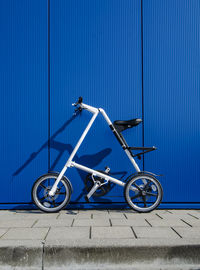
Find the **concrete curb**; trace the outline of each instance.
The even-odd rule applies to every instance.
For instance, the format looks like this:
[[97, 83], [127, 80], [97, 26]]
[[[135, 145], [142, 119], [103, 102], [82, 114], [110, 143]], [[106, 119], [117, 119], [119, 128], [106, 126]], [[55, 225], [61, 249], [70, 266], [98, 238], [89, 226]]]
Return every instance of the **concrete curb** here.
[[196, 244], [192, 244], [182, 245], [184, 244], [171, 245], [167, 244], [163, 245], [150, 245], [139, 243], [134, 245], [128, 245], [130, 244], [122, 245], [90, 245], [80, 246], [45, 245], [44, 254], [44, 266], [48, 268], [53, 267], [56, 262], [56, 266], [72, 265], [77, 264], [84, 266], [84, 264], [89, 265], [89, 264], [94, 265], [110, 264], [121, 265], [125, 264], [129, 265], [138, 264], [153, 264], [157, 263], [168, 264], [193, 264], [200, 265], [200, 245]]
[[12, 269], [21, 269], [22, 267], [27, 269], [41, 269], [41, 265], [43, 264], [43, 244], [39, 241], [32, 240], [22, 241], [13, 241], [15, 240], [9, 241], [5, 240], [5, 241], [0, 242], [0, 269], [4, 269], [2, 268], [9, 269], [8, 266]]
[[[168, 240], [164, 243], [157, 239], [153, 241], [141, 240], [133, 241], [123, 239], [124, 241], [109, 240], [103, 241], [79, 241], [55, 242], [54, 244], [50, 241], [43, 244], [41, 241], [21, 241], [5, 240], [0, 246], [0, 269], [19, 269], [74, 269], [113, 269], [131, 269], [131, 266], [141, 265], [154, 265], [154, 269], [159, 266], [159, 269], [165, 269], [160, 266], [168, 265], [168, 267], [176, 265], [192, 265], [196, 267], [187, 269], [200, 269], [200, 244], [194, 239], [189, 243], [181, 239], [175, 242]], [[183, 267], [177, 269], [185, 269]]]

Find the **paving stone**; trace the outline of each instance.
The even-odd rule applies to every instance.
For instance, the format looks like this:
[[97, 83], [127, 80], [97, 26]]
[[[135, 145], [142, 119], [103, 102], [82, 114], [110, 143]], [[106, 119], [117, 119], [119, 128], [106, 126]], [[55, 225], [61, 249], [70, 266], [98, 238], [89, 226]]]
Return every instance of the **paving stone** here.
[[69, 218], [67, 217], [71, 216], [76, 219], [89, 219], [91, 218], [96, 219], [96, 218], [98, 219], [102, 217], [111, 218], [111, 217], [113, 218], [117, 217], [116, 218], [122, 217], [120, 218], [124, 218], [126, 217], [122, 214], [124, 213], [117, 213], [119, 212], [112, 213], [112, 212], [110, 213], [106, 210], [89, 210], [87, 211], [79, 211], [79, 213], [71, 214], [61, 213], [61, 215], [59, 215], [58, 219]]
[[88, 211], [84, 211], [82, 213], [81, 211], [77, 214], [75, 218], [78, 219], [91, 218], [95, 218], [108, 217], [109, 215], [107, 210], [103, 211], [101, 210], [97, 211], [99, 210], [92, 210]]
[[115, 212], [115, 213], [110, 212], [112, 213], [108, 213], [100, 214], [100, 215], [96, 213], [92, 215], [93, 220], [94, 219], [98, 218], [96, 219], [101, 218], [105, 218], [103, 217], [108, 218], [119, 218], [126, 219], [126, 218], [123, 213], [119, 213]]
[[200, 240], [200, 229], [196, 227], [191, 227], [193, 228], [189, 227], [187, 228], [179, 227], [173, 227], [177, 233], [178, 232], [183, 238], [197, 238], [195, 239], [199, 238]]
[[22, 218], [22, 217], [14, 215], [0, 215], [0, 222], [3, 220], [21, 220]]
[[66, 209], [64, 210], [59, 211], [59, 214], [75, 214], [80, 213], [78, 212], [82, 210], [80, 210], [74, 209], [76, 210], [70, 209]]
[[159, 214], [160, 217], [162, 217], [162, 219], [167, 220], [176, 219], [180, 219], [190, 217], [187, 213], [183, 213], [178, 215], [177, 214], [173, 214], [167, 213], [169, 214]]
[[50, 214], [46, 213], [27, 213], [19, 214], [21, 213], [16, 213], [15, 217], [14, 215], [15, 218], [28, 219], [56, 219], [59, 215], [59, 213], [48, 213]]
[[73, 225], [73, 227], [77, 227], [90, 226], [95, 226], [93, 227], [99, 226], [97, 227], [102, 226], [111, 226], [110, 223], [109, 219], [108, 218], [106, 219], [102, 217], [101, 219], [75, 219]]
[[151, 227], [147, 228], [143, 227], [133, 227], [133, 229], [138, 239], [139, 238], [170, 238], [175, 238], [173, 239], [181, 238], [170, 228], [155, 228]]
[[114, 218], [119, 219], [119, 218], [122, 219], [126, 219], [125, 215], [123, 214], [125, 213], [119, 213], [115, 212], [111, 213], [113, 212], [109, 213], [109, 218], [116, 219]]
[[199, 210], [169, 210], [173, 213], [172, 216], [175, 216], [180, 217], [180, 216], [184, 217], [189, 216], [193, 216], [200, 219], [200, 212], [197, 211]]
[[59, 240], [76, 239], [89, 239], [90, 229], [89, 227], [84, 227], [80, 228], [76, 227], [61, 227], [59, 228], [51, 228], [48, 234], [46, 239], [49, 240]]
[[121, 213], [126, 214], [139, 213], [129, 208], [128, 209], [124, 209], [118, 210], [119, 209], [108, 210], [108, 212], [109, 214], [114, 213]]
[[130, 239], [131, 238], [135, 238], [135, 237], [131, 228], [129, 227], [92, 227], [91, 234], [91, 238], [94, 239], [121, 239], [126, 238]]
[[62, 214], [58, 216], [58, 219], [68, 219], [68, 218], [73, 216], [73, 218], [78, 219], [90, 219], [92, 218], [92, 214], [88, 212], [89, 213], [80, 213], [82, 212], [78, 213], [74, 215], [66, 214]]
[[105, 215], [109, 214], [108, 211], [109, 210], [83, 210], [81, 211], [80, 209], [78, 215], [95, 215], [93, 214], [97, 215], [95, 214], [101, 215]]
[[3, 235], [4, 234], [5, 234], [8, 229], [0, 229], [0, 239]]
[[18, 209], [14, 209], [16, 210], [9, 210], [16, 213], [22, 213], [20, 214], [26, 213], [24, 214], [29, 213], [38, 213], [36, 214], [46, 213], [44, 212], [39, 209], [28, 210], [27, 208], [27, 210], [23, 209], [25, 210]]
[[187, 223], [191, 225], [193, 227], [200, 227], [200, 219], [197, 219], [188, 215], [187, 217], [183, 217], [182, 220], [183, 220]]
[[1, 239], [7, 239], [5, 240], [12, 239], [16, 239], [20, 240], [29, 239], [39, 239], [43, 240], [45, 237], [49, 229], [50, 228], [11, 228], [13, 229], [9, 229], [7, 233], [3, 235]]
[[34, 224], [36, 220], [34, 219], [30, 220], [32, 219], [5, 219], [4, 220], [0, 220], [0, 228], [7, 228], [11, 227], [9, 228], [25, 227], [30, 227]]
[[183, 209], [173, 209], [171, 210], [170, 211], [170, 212], [177, 215], [188, 214], [190, 211], [191, 213], [191, 210]]
[[190, 226], [188, 225], [179, 219], [167, 219], [163, 220], [161, 219], [157, 220], [153, 219], [155, 220], [151, 219], [153, 220], [148, 220], [148, 219], [147, 217], [148, 222], [154, 227], [167, 227], [178, 226], [182, 227], [186, 227]]
[[144, 220], [146, 219], [111, 219], [111, 222], [112, 226], [142, 226], [147, 227], [151, 226]]
[[80, 215], [82, 213], [86, 213], [95, 214], [104, 215], [109, 213], [108, 210], [85, 210], [83, 211], [79, 211]]
[[65, 217], [73, 217], [73, 219], [75, 215], [76, 216], [79, 212], [79, 210], [63, 210], [59, 212], [58, 219], [60, 216]]
[[16, 213], [16, 212], [8, 210], [0, 210], [0, 216], [4, 215], [8, 216], [9, 215], [15, 215]]
[[77, 214], [61, 214], [57, 217], [58, 221], [60, 219], [72, 219], [76, 218]]
[[159, 218], [156, 214], [152, 213], [140, 213], [142, 214], [138, 213], [129, 213], [131, 214], [126, 213], [125, 215], [127, 218], [128, 219], [153, 219], [160, 220], [160, 216]]
[[172, 213], [168, 210], [155, 209], [154, 211], [153, 209], [153, 213], [157, 214], [155, 213], [159, 214], [162, 213], [163, 214], [167, 214]]
[[200, 212], [198, 213], [191, 213], [192, 216], [197, 218], [200, 219]]
[[73, 219], [74, 218], [70, 218], [68, 219], [59, 219], [61, 220], [55, 219], [45, 219], [41, 220], [41, 219], [36, 222], [33, 227], [64, 227], [68, 226], [67, 227], [72, 225]]
[[0, 214], [0, 221], [3, 219], [16, 219], [16, 213], [12, 212], [8, 211], [10, 212], [2, 211], [1, 209]]
[[193, 216], [200, 219], [200, 211], [194, 210], [190, 210], [188, 213], [189, 216]]

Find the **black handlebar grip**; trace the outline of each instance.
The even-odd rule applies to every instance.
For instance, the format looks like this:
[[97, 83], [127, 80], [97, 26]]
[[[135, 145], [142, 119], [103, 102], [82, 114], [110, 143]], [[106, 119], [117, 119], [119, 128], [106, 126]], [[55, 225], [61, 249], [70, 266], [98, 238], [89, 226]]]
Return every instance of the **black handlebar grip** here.
[[83, 99], [82, 97], [79, 97], [77, 104], [78, 102], [78, 104], [82, 103]]

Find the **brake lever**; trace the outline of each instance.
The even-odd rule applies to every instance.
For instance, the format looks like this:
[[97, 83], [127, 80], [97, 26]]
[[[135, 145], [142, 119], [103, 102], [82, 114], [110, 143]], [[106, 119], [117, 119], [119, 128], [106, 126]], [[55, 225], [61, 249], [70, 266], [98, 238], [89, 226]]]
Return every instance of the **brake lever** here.
[[79, 98], [77, 102], [72, 104], [72, 106], [75, 106], [76, 108], [77, 105], [82, 103], [83, 99], [84, 98], [80, 97]]
[[73, 115], [76, 116], [77, 114], [82, 112], [82, 108], [80, 107], [79, 107], [75, 109]]

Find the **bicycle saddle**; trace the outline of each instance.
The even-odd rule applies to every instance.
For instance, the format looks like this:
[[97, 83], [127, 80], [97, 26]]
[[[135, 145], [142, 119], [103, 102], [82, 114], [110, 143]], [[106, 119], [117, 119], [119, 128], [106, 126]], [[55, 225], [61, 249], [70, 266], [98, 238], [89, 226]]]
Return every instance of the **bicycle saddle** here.
[[121, 132], [129, 128], [131, 128], [135, 126], [136, 126], [142, 122], [142, 119], [136, 118], [137, 119], [127, 120], [128, 121], [121, 120], [117, 120], [113, 122], [113, 123], [115, 127], [118, 132]]
[[142, 122], [142, 119], [137, 118], [135, 119], [125, 121], [119, 120], [114, 121], [114, 125], [122, 126], [126, 126], [130, 128], [131, 127], [136, 126]]

